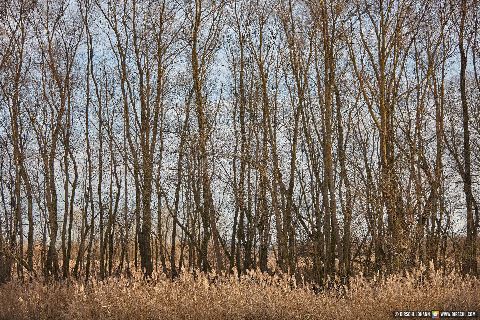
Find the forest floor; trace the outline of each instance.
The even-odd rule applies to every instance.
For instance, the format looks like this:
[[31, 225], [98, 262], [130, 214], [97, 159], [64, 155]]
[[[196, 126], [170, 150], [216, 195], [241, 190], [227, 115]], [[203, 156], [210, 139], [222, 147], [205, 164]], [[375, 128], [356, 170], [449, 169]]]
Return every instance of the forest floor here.
[[449, 275], [433, 273], [425, 277], [418, 272], [401, 276], [391, 276], [387, 278], [366, 280], [362, 277], [352, 278], [349, 290], [334, 289], [317, 293], [305, 286], [292, 284], [292, 280], [254, 274], [240, 278], [234, 277], [226, 278], [212, 283], [211, 277], [203, 276], [195, 279], [189, 274], [185, 274], [173, 282], [163, 276], [149, 283], [137, 279], [113, 278], [103, 281], [93, 281], [86, 286], [83, 282], [55, 283], [45, 284], [36, 280], [24, 283], [15, 280], [0, 286], [0, 319], [393, 319], [394, 311], [469, 310], [480, 311], [480, 279], [465, 278], [453, 273]]

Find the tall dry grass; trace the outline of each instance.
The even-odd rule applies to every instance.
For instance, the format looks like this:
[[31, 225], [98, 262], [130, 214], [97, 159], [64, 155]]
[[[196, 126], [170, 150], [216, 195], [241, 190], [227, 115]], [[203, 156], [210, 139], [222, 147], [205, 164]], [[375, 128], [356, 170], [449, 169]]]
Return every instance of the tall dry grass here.
[[183, 274], [175, 283], [162, 276], [150, 283], [137, 279], [114, 278], [101, 282], [94, 281], [87, 285], [81, 282], [43, 284], [39, 280], [28, 283], [12, 282], [0, 286], [0, 319], [384, 319], [393, 318], [393, 310], [480, 310], [480, 280], [473, 278], [463, 278], [457, 274], [443, 275], [439, 273], [431, 273], [426, 276], [420, 270], [404, 276], [393, 276], [368, 280], [362, 277], [352, 278], [350, 288], [343, 290], [335, 288], [325, 292], [315, 293], [306, 285], [296, 285], [292, 279], [251, 273], [247, 276], [226, 278], [218, 277], [216, 283], [211, 283], [212, 275], [194, 278], [191, 274]]

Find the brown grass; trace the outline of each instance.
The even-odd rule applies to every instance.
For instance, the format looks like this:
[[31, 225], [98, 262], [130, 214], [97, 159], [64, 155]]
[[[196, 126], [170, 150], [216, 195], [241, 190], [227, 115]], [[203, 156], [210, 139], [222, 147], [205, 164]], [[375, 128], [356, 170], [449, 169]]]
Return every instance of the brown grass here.
[[238, 282], [236, 277], [224, 278], [212, 285], [207, 276], [201, 276], [196, 280], [188, 273], [173, 283], [168, 279], [160, 277], [153, 283], [146, 283], [140, 280], [128, 279], [112, 279], [102, 282], [94, 282], [86, 286], [79, 282], [44, 284], [38, 281], [29, 283], [11, 282], [0, 287], [0, 319], [386, 319], [393, 318], [393, 310], [480, 310], [480, 280], [473, 278], [463, 278], [455, 274], [444, 276], [434, 272], [424, 279], [419, 271], [402, 277], [392, 276], [382, 280], [377, 279], [367, 280], [361, 277], [352, 279], [350, 289], [341, 294], [335, 289], [317, 295], [306, 286], [292, 286], [293, 280], [253, 274], [243, 277]]

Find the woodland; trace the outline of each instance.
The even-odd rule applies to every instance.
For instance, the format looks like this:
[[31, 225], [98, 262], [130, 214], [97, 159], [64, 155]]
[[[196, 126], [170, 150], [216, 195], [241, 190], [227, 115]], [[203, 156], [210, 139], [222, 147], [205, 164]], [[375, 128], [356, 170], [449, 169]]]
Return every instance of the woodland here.
[[[156, 307], [171, 308], [170, 295], [183, 296], [185, 305], [195, 304], [184, 288], [195, 288], [213, 303], [227, 299], [233, 308], [199, 313], [203, 305], [164, 313], [176, 318], [204, 318], [290, 318], [318, 312], [301, 308], [324, 308], [328, 318], [348, 318], [347, 312], [363, 309], [354, 297], [373, 297], [377, 287], [383, 294], [386, 312], [422, 301], [429, 311], [428, 296], [439, 298], [437, 306], [480, 308], [479, 256], [480, 93], [480, 4], [475, 0], [110, 0], [4, 0], [0, 2], [0, 300], [10, 301], [0, 311], [0, 318], [83, 318], [115, 317], [115, 309], [94, 315], [92, 310], [105, 310], [91, 302], [109, 298], [130, 311], [116, 318], [157, 318], [147, 314], [136, 316], [124, 293], [112, 294], [121, 286], [155, 302], [154, 288], [163, 294]], [[57, 315], [55, 302], [39, 312], [40, 305], [49, 299], [77, 304], [88, 290], [91, 311], [73, 309]], [[246, 310], [245, 290], [263, 302], [261, 292], [271, 292], [272, 298]], [[320, 293], [327, 303], [345, 304], [342, 308], [318, 307]], [[281, 307], [288, 294], [298, 307]], [[443, 295], [421, 291], [426, 282]], [[452, 284], [452, 291], [444, 292], [439, 282]], [[237, 300], [226, 298], [231, 290], [238, 290]], [[374, 318], [374, 309], [363, 318]]]

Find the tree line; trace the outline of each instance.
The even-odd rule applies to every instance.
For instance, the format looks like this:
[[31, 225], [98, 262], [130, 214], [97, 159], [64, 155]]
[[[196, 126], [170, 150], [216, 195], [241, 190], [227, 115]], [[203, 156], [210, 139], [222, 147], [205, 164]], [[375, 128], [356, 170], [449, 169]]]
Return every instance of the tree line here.
[[248, 269], [303, 275], [320, 284], [337, 275], [345, 279], [354, 274], [395, 273], [424, 264], [441, 270], [458, 269], [467, 274], [477, 274], [478, 215], [478, 170], [480, 163], [479, 3], [475, 0], [448, 1], [388, 0], [325, 1], [297, 0], [160, 0], [85, 1], [65, 0], [7, 0], [0, 4], [0, 282], [41, 274], [48, 278], [103, 278], [136, 268], [147, 278], [162, 271], [174, 278], [183, 270], [245, 273]]

